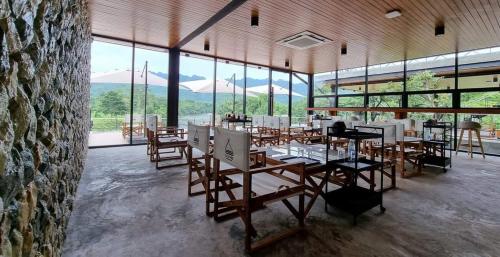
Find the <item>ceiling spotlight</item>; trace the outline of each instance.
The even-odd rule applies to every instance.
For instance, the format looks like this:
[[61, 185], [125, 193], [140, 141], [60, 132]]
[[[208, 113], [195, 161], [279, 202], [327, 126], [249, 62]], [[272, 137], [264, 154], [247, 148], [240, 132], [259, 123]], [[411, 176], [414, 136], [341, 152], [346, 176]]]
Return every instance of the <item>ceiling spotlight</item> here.
[[210, 51], [210, 45], [208, 39], [206, 42], [205, 40], [204, 47], [204, 51]]
[[402, 15], [401, 11], [398, 9], [394, 9], [392, 10], [387, 12], [385, 15], [386, 18], [391, 19], [398, 17]]
[[257, 10], [253, 10], [251, 16], [251, 27], [258, 27], [259, 25], [259, 17], [258, 12]]
[[436, 25], [435, 30], [435, 36], [438, 37], [443, 36], [445, 33], [445, 25], [442, 23], [440, 23]]
[[496, 83], [498, 82], [498, 76], [494, 76], [493, 78], [493, 82]]
[[286, 61], [285, 59], [285, 67], [289, 67], [290, 65], [288, 58]]
[[346, 43], [343, 43], [341, 47], [341, 55], [346, 55], [347, 53], [347, 47]]

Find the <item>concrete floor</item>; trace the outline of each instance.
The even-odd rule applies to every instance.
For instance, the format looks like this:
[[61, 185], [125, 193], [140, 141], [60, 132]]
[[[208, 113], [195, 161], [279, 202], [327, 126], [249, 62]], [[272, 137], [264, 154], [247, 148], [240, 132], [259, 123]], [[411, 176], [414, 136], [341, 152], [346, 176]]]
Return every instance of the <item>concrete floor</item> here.
[[[478, 256], [500, 256], [500, 158], [491, 157], [469, 160], [462, 153], [454, 160], [453, 168], [446, 173], [431, 169], [421, 176], [408, 179], [398, 179], [398, 189], [384, 194], [387, 213], [380, 215], [377, 207], [359, 217], [357, 226], [352, 226], [350, 215], [332, 209], [330, 214], [324, 212], [322, 199], [318, 200], [306, 223], [307, 229], [305, 234], [290, 238], [257, 253], [253, 256]], [[243, 256], [243, 224], [238, 218], [218, 224], [204, 215], [204, 197], [187, 197], [187, 172], [185, 167], [158, 171], [147, 159], [144, 146], [90, 150], [85, 171], [81, 180], [68, 230], [63, 257], [112, 257], [219, 256]], [[296, 222], [280, 202], [255, 214], [254, 223], [259, 233], [265, 234], [280, 227], [285, 227]]]

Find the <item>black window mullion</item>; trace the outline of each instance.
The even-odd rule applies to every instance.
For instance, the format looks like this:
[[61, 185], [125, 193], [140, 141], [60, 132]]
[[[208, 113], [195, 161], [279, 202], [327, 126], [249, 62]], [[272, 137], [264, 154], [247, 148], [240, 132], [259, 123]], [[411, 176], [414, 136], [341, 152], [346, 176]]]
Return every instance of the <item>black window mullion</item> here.
[[407, 85], [407, 60], [404, 60], [403, 69], [403, 90], [401, 106], [403, 108], [408, 108], [408, 102]]
[[131, 133], [133, 128], [133, 114], [134, 108], [133, 110], [134, 96], [134, 82], [135, 60], [135, 42], [132, 42], [132, 63], [131, 82], [131, 89], [130, 106], [130, 110], [129, 129], [130, 133], [129, 134], [129, 144], [132, 145], [133, 140], [132, 135], [134, 133]]

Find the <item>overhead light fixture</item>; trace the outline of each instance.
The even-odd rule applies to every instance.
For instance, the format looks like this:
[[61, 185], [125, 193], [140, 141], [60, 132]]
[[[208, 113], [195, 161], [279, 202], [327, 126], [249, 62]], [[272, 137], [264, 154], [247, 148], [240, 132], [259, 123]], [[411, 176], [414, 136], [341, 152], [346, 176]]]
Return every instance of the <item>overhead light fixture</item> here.
[[442, 23], [438, 23], [435, 28], [435, 36], [438, 37], [443, 36], [445, 33], [445, 25]]
[[387, 12], [385, 15], [386, 18], [391, 19], [398, 17], [402, 15], [401, 11], [398, 9], [394, 9], [392, 10]]
[[494, 76], [493, 78], [493, 82], [496, 83], [498, 82], [498, 76]]
[[259, 15], [257, 10], [253, 10], [251, 16], [251, 27], [258, 27], [259, 25]]
[[210, 51], [210, 45], [208, 40], [206, 40], [204, 44], [204, 51]]
[[347, 55], [347, 47], [346, 43], [343, 43], [341, 47], [341, 55]]
[[289, 67], [290, 65], [289, 61], [287, 58], [285, 61], [285, 67]]

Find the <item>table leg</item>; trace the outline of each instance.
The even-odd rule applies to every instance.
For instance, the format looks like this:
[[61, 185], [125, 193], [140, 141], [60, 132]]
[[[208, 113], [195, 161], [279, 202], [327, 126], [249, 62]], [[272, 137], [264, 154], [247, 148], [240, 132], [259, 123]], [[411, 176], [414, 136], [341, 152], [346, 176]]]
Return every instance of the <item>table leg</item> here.
[[405, 144], [402, 140], [402, 142], [400, 142], [400, 150], [399, 154], [400, 164], [399, 166], [400, 172], [401, 177], [404, 178], [405, 176]]

